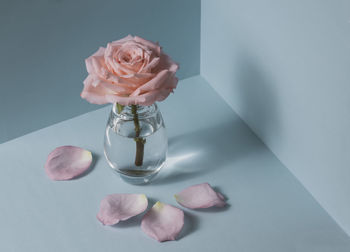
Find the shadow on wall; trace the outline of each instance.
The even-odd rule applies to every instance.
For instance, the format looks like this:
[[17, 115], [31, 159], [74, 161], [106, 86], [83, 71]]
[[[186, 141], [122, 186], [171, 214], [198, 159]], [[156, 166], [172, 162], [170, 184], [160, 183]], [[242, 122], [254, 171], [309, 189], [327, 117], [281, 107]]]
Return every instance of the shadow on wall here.
[[275, 143], [270, 143], [274, 139], [280, 140], [281, 136], [280, 113], [278, 95], [278, 91], [274, 88], [276, 85], [271, 77], [264, 69], [264, 63], [252, 57], [249, 54], [241, 53], [235, 56], [237, 62], [234, 71], [233, 71], [236, 82], [237, 100], [237, 107], [233, 107], [239, 115], [258, 136], [264, 142], [269, 145]]
[[256, 141], [255, 137], [247, 127], [238, 119], [237, 120], [224, 124], [174, 137], [169, 139], [169, 153], [166, 165], [160, 174], [158, 179], [153, 182], [153, 184], [167, 184], [190, 179], [203, 174], [214, 172], [222, 168], [229, 169], [233, 169], [233, 167], [228, 167], [227, 164], [243, 159], [262, 148], [263, 146], [260, 141]]

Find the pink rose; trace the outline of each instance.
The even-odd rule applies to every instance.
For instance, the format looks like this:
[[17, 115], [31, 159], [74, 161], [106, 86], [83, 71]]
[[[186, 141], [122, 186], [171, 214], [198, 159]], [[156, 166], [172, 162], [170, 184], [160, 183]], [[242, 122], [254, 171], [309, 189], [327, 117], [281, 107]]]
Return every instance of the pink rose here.
[[106, 48], [101, 47], [93, 55], [86, 59], [86, 67], [89, 74], [84, 81], [84, 86], [81, 97], [94, 104], [117, 103], [124, 105], [131, 105], [135, 104], [142, 105], [150, 105], [157, 101], [162, 101], [176, 88], [178, 80], [175, 74], [179, 65], [172, 61], [170, 57], [162, 52], [161, 47], [157, 44], [139, 37], [130, 35], [122, 39], [107, 44]]

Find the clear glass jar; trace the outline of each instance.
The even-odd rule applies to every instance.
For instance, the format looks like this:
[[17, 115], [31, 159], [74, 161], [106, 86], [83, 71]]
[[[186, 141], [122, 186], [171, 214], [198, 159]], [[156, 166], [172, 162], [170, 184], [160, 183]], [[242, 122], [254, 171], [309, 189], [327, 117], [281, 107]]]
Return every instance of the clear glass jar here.
[[162, 116], [156, 104], [149, 106], [141, 106], [137, 105], [125, 106], [114, 104], [111, 111], [107, 124], [105, 132], [104, 147], [104, 154], [110, 167], [115, 171], [119, 173], [122, 179], [127, 182], [133, 184], [142, 184], [150, 182], [157, 174], [165, 163], [168, 146], [168, 141]]

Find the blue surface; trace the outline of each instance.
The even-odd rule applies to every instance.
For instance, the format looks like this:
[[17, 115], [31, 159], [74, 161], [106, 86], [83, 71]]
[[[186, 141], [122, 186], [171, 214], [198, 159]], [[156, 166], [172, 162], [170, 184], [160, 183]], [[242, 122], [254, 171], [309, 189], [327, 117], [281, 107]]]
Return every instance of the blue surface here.
[[[54, 125], [0, 145], [0, 165], [1, 169], [0, 184], [0, 238], [0, 251], [32, 252], [77, 251], [153, 251], [187, 251], [306, 252], [350, 252], [350, 239], [295, 178], [249, 129], [230, 108], [200, 76], [181, 81], [175, 93], [164, 102], [159, 104], [167, 127], [169, 138], [169, 155], [166, 167], [161, 171], [160, 176], [154, 183], [146, 186], [133, 186], [125, 183], [110, 170], [103, 156], [103, 137], [106, 122], [110, 108], [106, 107]], [[158, 200], [178, 206], [172, 196], [187, 186], [202, 182], [208, 182], [228, 198], [229, 207], [222, 209], [200, 210], [186, 210], [185, 226], [179, 240], [160, 244], [143, 234], [139, 226], [141, 216], [111, 227], [101, 225], [96, 218], [100, 201], [106, 195], [112, 193], [146, 193], [152, 203]], [[95, 162], [92, 171], [77, 180], [56, 182], [50, 180], [46, 177], [43, 166], [50, 151], [58, 146], [67, 144], [80, 146], [93, 152]]]
[[215, 1], [203, 0], [201, 18], [201, 74], [262, 140], [291, 171], [343, 228], [350, 234], [350, 165], [350, 118], [349, 114], [350, 100], [350, 1], [346, 0], [331, 1], [303, 0], [289, 1], [267, 0], [219, 0]]
[[101, 1], [95, 0], [0, 0], [0, 7], [0, 143], [38, 129], [98, 108], [79, 98], [83, 86], [82, 82], [87, 74], [85, 68], [84, 59], [109, 42], [123, 37], [129, 34], [138, 35], [151, 40], [159, 41], [164, 50], [176, 61], [182, 63], [178, 75], [182, 79], [199, 73], [200, 6], [200, 0], [180, 0], [174, 1], [152, 0], [105, 0]]

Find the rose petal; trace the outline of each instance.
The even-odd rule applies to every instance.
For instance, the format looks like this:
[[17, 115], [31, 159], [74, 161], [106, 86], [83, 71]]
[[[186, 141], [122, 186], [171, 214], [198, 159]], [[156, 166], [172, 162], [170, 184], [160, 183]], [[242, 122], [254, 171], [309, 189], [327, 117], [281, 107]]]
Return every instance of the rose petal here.
[[[161, 94], [165, 94], [167, 95], [163, 98], [161, 97], [157, 97], [156, 101], [161, 101], [165, 99], [169, 94], [171, 92], [176, 88], [178, 82], [178, 78], [170, 72], [168, 70], [164, 70], [158, 74], [158, 76], [133, 91], [134, 92], [130, 94], [130, 97], [137, 96], [141, 94], [147, 93], [147, 92], [159, 90], [158, 93]], [[166, 89], [169, 92], [165, 92]]]
[[132, 97], [128, 97], [113, 95], [106, 95], [106, 98], [109, 103], [118, 103], [125, 106], [136, 104], [144, 106], [149, 106], [153, 104], [153, 103], [157, 101], [161, 101], [168, 97], [169, 94], [171, 93], [172, 89], [165, 89], [167, 88], [163, 89], [151, 91], [141, 95]]
[[143, 212], [147, 209], [148, 203], [147, 197], [143, 194], [114, 194], [106, 196], [101, 202], [99, 214], [97, 214], [97, 218], [102, 224], [107, 225], [112, 225], [116, 224], [120, 221], [126, 220]]
[[91, 74], [92, 73], [99, 75], [99, 74], [101, 71], [101, 69], [105, 69], [106, 67], [105, 63], [104, 62], [104, 58], [105, 48], [101, 47], [96, 51], [96, 52], [85, 60], [86, 68], [87, 68], [87, 72]]
[[129, 64], [125, 64], [125, 62], [121, 61], [119, 61], [119, 58], [123, 56], [120, 55], [126, 55], [130, 53], [128, 52], [134, 52], [142, 50], [134, 41], [130, 41], [120, 46], [120, 48], [112, 53], [112, 59], [110, 56], [108, 57], [109, 61], [115, 71], [121, 73], [123, 72], [127, 74], [132, 74], [138, 72], [138, 71], [142, 64], [139, 62], [140, 63], [135, 65]]
[[125, 74], [125, 73], [120, 72], [118, 68], [115, 64], [114, 58], [114, 54], [121, 46], [121, 44], [111, 42], [113, 43], [108, 43], [104, 55], [105, 63], [110, 71], [115, 73], [119, 76]]
[[113, 71], [118, 75], [120, 76], [126, 74], [132, 74], [136, 72], [128, 68], [123, 64], [122, 64], [116, 60], [116, 57], [119, 51], [123, 48], [127, 47], [127, 48], [131, 47], [138, 48], [140, 47], [138, 43], [134, 40], [130, 40], [123, 43], [120, 43], [117, 41], [110, 43], [108, 43], [105, 52], [104, 56], [105, 62], [108, 68]]
[[[89, 74], [92, 75], [90, 76], [97, 80], [105, 81], [112, 84], [119, 84], [136, 88], [140, 85], [136, 85], [132, 82], [131, 82], [124, 78], [121, 78], [125, 76], [118, 76], [113, 73], [109, 72], [110, 71], [105, 68], [101, 67], [98, 73], [93, 72]], [[97, 86], [96, 82], [95, 84], [92, 84], [96, 87]]]
[[172, 73], [167, 70], [162, 70], [162, 71], [158, 73], [155, 77], [145, 84], [136, 89], [130, 96], [132, 97], [135, 96], [139, 95], [141, 93], [158, 89], [163, 86], [164, 86], [164, 84], [169, 78], [169, 77], [171, 74]]
[[130, 35], [122, 39], [108, 43], [106, 48], [101, 48], [86, 60], [86, 65], [89, 75], [84, 82], [84, 87], [81, 96], [91, 103], [99, 104], [112, 103], [118, 102], [122, 105], [131, 105], [135, 104], [147, 106], [152, 104], [157, 101], [161, 101], [168, 97], [171, 92], [176, 88], [178, 80], [175, 76], [178, 66], [170, 57], [163, 52], [158, 44], [139, 37], [134, 37]]
[[96, 85], [95, 87], [94, 83], [95, 81], [93, 76], [92, 75], [88, 75], [86, 79], [84, 81], [84, 87], [81, 93], [81, 97], [85, 99], [89, 102], [95, 104], [105, 104], [110, 102], [106, 99], [106, 94], [112, 94], [114, 93], [110, 90], [100, 85]]
[[113, 84], [106, 81], [100, 80], [102, 79], [98, 79], [94, 82], [98, 85], [110, 91], [110, 93], [113, 93], [121, 95], [129, 95], [136, 89], [131, 87], [133, 86], [123, 85], [124, 84], [120, 85], [119, 83]]
[[124, 80], [125, 83], [126, 81], [131, 84], [129, 84], [129, 86], [134, 85], [132, 86], [136, 88], [146, 83], [152, 79], [152, 78], [156, 76], [156, 74], [152, 73], [134, 73], [136, 74], [131, 74], [120, 76], [120, 78]]
[[141, 72], [143, 73], [147, 73], [149, 72], [155, 67], [159, 64], [160, 60], [160, 58], [158, 57], [156, 57], [152, 59], [151, 62], [150, 62], [142, 68]]
[[160, 242], [170, 240], [175, 240], [177, 236], [180, 232], [184, 224], [184, 212], [176, 207], [166, 204], [162, 203], [158, 201], [145, 215], [142, 220], [141, 225], [142, 230], [149, 236], [154, 239]]
[[129, 34], [129, 35], [121, 39], [111, 42], [112, 45], [120, 45], [128, 41], [133, 40], [134, 37], [133, 36]]
[[142, 45], [144, 45], [152, 49], [152, 51], [156, 52], [157, 56], [159, 56], [161, 51], [161, 47], [157, 44], [151, 41], [141, 38], [141, 37], [136, 36], [135, 35], [134, 40]]
[[160, 61], [156, 68], [157, 69], [161, 70], [163, 69], [167, 69], [175, 74], [179, 67], [179, 65], [175, 62], [166, 54], [162, 52], [161, 56], [160, 57]]
[[85, 172], [90, 167], [92, 160], [92, 155], [90, 151], [83, 149], [79, 147], [71, 146], [61, 146], [52, 151], [49, 155], [47, 160], [45, 164], [45, 170], [49, 178], [53, 180], [68, 180], [78, 176]]
[[202, 184], [195, 185], [187, 188], [175, 195], [176, 200], [179, 204], [183, 206], [191, 209], [202, 208], [208, 208], [213, 206], [222, 207], [226, 205], [223, 195], [219, 193], [214, 191], [211, 186], [207, 182]]

